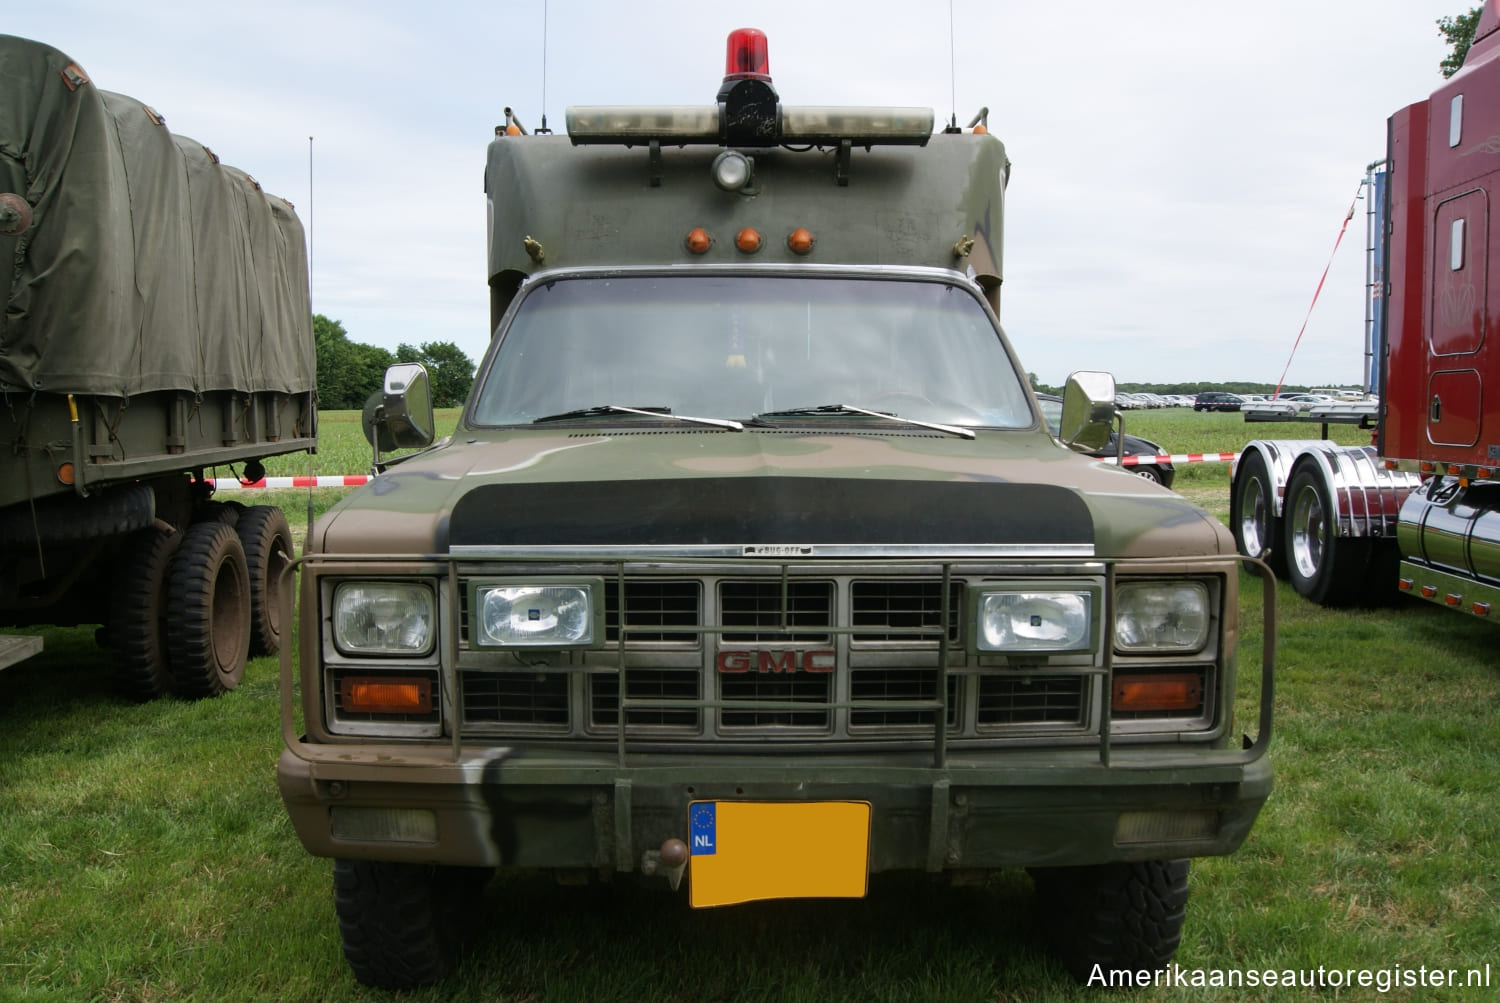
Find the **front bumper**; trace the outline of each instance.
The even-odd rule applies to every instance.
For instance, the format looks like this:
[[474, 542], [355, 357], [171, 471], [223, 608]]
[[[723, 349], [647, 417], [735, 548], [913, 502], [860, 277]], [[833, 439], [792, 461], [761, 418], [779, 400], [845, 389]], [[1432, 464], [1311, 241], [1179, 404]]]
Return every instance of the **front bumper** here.
[[950, 761], [944, 768], [857, 757], [816, 757], [794, 765], [771, 757], [697, 758], [638, 756], [625, 768], [606, 756], [493, 749], [444, 760], [444, 750], [361, 747], [355, 757], [345, 747], [297, 743], [284, 752], [277, 767], [280, 790], [299, 837], [313, 855], [448, 864], [654, 872], [663, 842], [689, 839], [688, 804], [697, 801], [863, 801], [871, 804], [870, 871], [987, 869], [1014, 866], [1051, 866], [1227, 854], [1241, 844], [1272, 787], [1271, 767], [1266, 757], [1225, 750], [1178, 751], [1142, 748], [1117, 753], [1107, 767], [1083, 749], [1032, 754], [1013, 751]]

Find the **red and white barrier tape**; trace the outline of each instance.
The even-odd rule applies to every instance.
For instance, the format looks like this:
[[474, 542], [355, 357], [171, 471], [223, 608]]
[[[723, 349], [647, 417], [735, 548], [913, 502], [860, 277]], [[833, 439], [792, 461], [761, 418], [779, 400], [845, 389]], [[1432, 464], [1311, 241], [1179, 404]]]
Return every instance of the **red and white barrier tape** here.
[[[1119, 462], [1125, 466], [1170, 463], [1174, 464], [1211, 462], [1233, 462], [1238, 456], [1238, 452], [1220, 452], [1214, 453], [1166, 454], [1152, 456], [1148, 455], [1132, 455], [1123, 457]], [[1104, 462], [1117, 463], [1116, 457], [1106, 457]]]
[[211, 480], [216, 489], [264, 489], [320, 487], [349, 487], [365, 485], [369, 480], [369, 475], [330, 475], [318, 476], [267, 477], [254, 482], [247, 482], [234, 478], [215, 478]]

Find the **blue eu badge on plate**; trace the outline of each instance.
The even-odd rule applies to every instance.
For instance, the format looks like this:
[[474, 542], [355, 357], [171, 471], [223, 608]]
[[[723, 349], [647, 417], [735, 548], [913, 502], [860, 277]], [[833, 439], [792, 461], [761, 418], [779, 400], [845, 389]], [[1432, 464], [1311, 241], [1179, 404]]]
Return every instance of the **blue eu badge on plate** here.
[[716, 854], [717, 805], [712, 802], [701, 802], [692, 805], [690, 809], [690, 853], [695, 856]]

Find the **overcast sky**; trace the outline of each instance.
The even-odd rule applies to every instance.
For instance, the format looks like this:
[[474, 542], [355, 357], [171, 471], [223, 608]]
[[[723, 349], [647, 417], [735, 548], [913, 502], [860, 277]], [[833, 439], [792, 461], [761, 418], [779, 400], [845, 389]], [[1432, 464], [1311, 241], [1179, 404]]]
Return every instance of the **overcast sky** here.
[[[489, 340], [482, 179], [486, 147], [509, 105], [530, 129], [545, 115], [559, 131], [567, 104], [710, 104], [722, 73], [726, 33], [744, 25], [767, 32], [775, 85], [786, 103], [926, 105], [965, 124], [984, 105], [1015, 166], [1008, 191], [1002, 321], [1027, 370], [1056, 385], [1074, 368], [1107, 368], [1122, 382], [1279, 380], [1367, 163], [1384, 155], [1386, 117], [1440, 85], [1439, 62], [1447, 51], [1434, 22], [1465, 11], [1477, 0], [1261, 0], [1253, 5], [1172, 0], [1063, 5], [1030, 0], [954, 0], [942, 3], [767, 0], [751, 5], [573, 0], [336, 4], [299, 0], [235, 4], [52, 0], [8, 5], [0, 30], [46, 42], [71, 55], [101, 88], [130, 95], [158, 109], [174, 132], [196, 139], [295, 204], [312, 237], [312, 309], [342, 322], [353, 340], [394, 348], [399, 342], [454, 341], [477, 362]], [[1289, 384], [1337, 385], [1361, 379], [1365, 229], [1362, 200], [1286, 378]]]

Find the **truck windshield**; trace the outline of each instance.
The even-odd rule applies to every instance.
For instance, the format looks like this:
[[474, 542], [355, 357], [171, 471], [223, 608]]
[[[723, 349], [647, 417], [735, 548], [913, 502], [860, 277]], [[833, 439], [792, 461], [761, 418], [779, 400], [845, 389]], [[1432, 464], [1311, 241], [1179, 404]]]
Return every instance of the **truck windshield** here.
[[[1035, 425], [1022, 382], [988, 314], [970, 293], [947, 283], [883, 279], [701, 276], [574, 277], [536, 285], [527, 292], [494, 352], [471, 411], [471, 422], [483, 426], [524, 424], [608, 405], [672, 414], [796, 423], [881, 420], [838, 410], [774, 417], [771, 412], [844, 404], [928, 422], [983, 427], [1021, 428]], [[651, 418], [626, 411], [603, 411], [604, 420], [637, 421]]]

